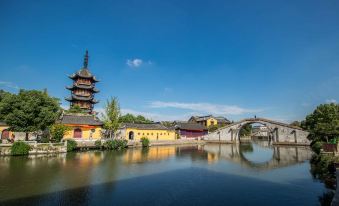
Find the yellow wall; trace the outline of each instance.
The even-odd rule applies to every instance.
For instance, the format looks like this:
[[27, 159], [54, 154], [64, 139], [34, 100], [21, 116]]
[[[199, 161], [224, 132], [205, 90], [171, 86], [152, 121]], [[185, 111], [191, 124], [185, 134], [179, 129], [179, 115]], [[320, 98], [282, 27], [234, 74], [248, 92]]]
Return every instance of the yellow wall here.
[[64, 137], [64, 139], [69, 139], [74, 137], [74, 129], [79, 128], [82, 130], [82, 138], [73, 138], [76, 139], [90, 139], [91, 130], [94, 129], [95, 129], [95, 131], [92, 135], [92, 139], [101, 139], [101, 132], [102, 128], [99, 126], [86, 126], [78, 125], [80, 126], [70, 125], [65, 125], [71, 128], [71, 130], [66, 133]]
[[211, 118], [207, 119], [206, 123], [207, 121], [206, 126], [208, 127], [212, 125], [211, 123], [213, 122], [213, 125], [217, 125], [217, 123], [218, 123], [216, 119], [212, 118]]
[[[125, 133], [125, 137], [123, 137], [127, 140], [129, 140], [129, 132], [133, 131], [134, 133], [134, 140], [139, 142], [142, 137], [147, 137], [150, 141], [163, 140], [175, 140], [175, 131], [173, 130], [147, 130], [131, 128], [126, 128]], [[157, 138], [158, 135], [158, 140]]]
[[149, 161], [154, 161], [166, 159], [176, 154], [176, 148], [172, 146], [162, 146], [160, 147], [151, 147], [147, 150], [146, 151], [139, 149], [132, 149], [127, 151], [124, 155], [124, 162], [129, 163], [133, 163]]

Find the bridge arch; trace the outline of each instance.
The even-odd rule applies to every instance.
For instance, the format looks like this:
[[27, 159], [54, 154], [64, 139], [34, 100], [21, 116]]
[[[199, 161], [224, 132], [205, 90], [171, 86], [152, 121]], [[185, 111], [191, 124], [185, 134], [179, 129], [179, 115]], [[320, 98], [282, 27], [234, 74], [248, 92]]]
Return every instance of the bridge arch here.
[[224, 127], [220, 128], [216, 131], [204, 136], [204, 139], [214, 141], [238, 142], [239, 142], [239, 131], [244, 125], [257, 123], [264, 125], [268, 128], [269, 134], [273, 143], [279, 143], [294, 144], [307, 145], [311, 144], [307, 137], [309, 133], [305, 131], [298, 127], [292, 126], [288, 124], [267, 119], [261, 118], [250, 118], [248, 119], [244, 119], [238, 122], [233, 123]]

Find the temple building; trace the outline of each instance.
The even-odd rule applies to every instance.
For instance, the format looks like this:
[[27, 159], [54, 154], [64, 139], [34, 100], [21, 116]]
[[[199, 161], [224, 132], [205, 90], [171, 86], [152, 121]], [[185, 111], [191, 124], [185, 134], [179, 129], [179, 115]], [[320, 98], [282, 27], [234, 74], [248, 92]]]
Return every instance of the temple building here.
[[89, 70], [88, 65], [88, 52], [86, 49], [86, 53], [84, 59], [84, 63], [83, 68], [80, 69], [80, 70], [73, 74], [69, 76], [73, 81], [73, 85], [67, 87], [65, 87], [71, 91], [71, 96], [66, 98], [66, 100], [70, 102], [70, 106], [72, 107], [77, 105], [78, 106], [86, 112], [91, 113], [93, 112], [94, 104], [98, 103], [98, 101], [94, 99], [94, 94], [100, 91], [95, 88], [95, 83], [99, 81], [93, 76]]
[[206, 115], [208, 116], [193, 116], [187, 121], [190, 123], [198, 123], [207, 127], [213, 126], [216, 125], [220, 126], [224, 126], [231, 123], [227, 118], [221, 117], [215, 117], [211, 115]]
[[60, 120], [60, 123], [65, 125], [69, 127], [71, 129], [65, 134], [64, 139], [68, 139], [73, 138], [76, 140], [94, 140], [101, 139], [102, 133], [102, 127], [103, 123], [96, 117], [94, 115], [88, 114], [63, 114]]
[[182, 139], [195, 139], [203, 136], [207, 134], [208, 134], [208, 128], [202, 124], [189, 122], [174, 122], [174, 127], [177, 133], [180, 137]]
[[118, 130], [116, 134], [116, 138], [119, 139], [125, 139], [129, 141], [140, 141], [142, 137], [146, 137], [147, 138], [151, 141], [172, 140], [176, 140], [176, 134], [174, 129], [170, 129], [159, 123], [140, 124], [134, 123], [124, 123]]
[[83, 67], [78, 71], [70, 76], [69, 76], [73, 81], [73, 85], [65, 88], [71, 90], [71, 97], [65, 99], [70, 102], [70, 107], [78, 106], [84, 111], [80, 113], [73, 113], [69, 111], [65, 111], [58, 122], [69, 127], [71, 129], [65, 134], [64, 139], [74, 138], [74, 140], [96, 140], [101, 138], [102, 134], [102, 129], [103, 123], [96, 117], [96, 113], [93, 111], [94, 105], [99, 102], [94, 99], [94, 94], [99, 92], [95, 87], [95, 83], [99, 81], [92, 75], [88, 68], [88, 51], [86, 50]]

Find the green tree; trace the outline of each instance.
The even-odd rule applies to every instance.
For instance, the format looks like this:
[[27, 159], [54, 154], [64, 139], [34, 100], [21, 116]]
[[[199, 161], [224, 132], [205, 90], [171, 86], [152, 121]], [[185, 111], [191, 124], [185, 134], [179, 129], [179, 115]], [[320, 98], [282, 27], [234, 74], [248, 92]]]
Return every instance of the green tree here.
[[69, 108], [71, 109], [64, 111], [67, 113], [87, 113], [82, 109], [81, 109], [79, 105], [74, 105]]
[[34, 90], [20, 90], [18, 94], [5, 95], [0, 104], [0, 114], [5, 122], [9, 125], [11, 131], [24, 132], [26, 133], [26, 140], [28, 140], [28, 133], [31, 132], [40, 131], [44, 130], [55, 122], [59, 116], [61, 110], [58, 99], [48, 96], [47, 92], [40, 91]]
[[245, 125], [240, 129], [239, 133], [240, 137], [245, 136], [250, 136], [252, 132], [252, 126], [251, 124], [247, 124]]
[[133, 114], [129, 114], [129, 113], [125, 115], [124, 115], [119, 118], [119, 122], [124, 123], [152, 123], [153, 121], [148, 119], [141, 115], [135, 116]]
[[64, 136], [69, 130], [70, 132], [70, 127], [67, 126], [62, 124], [53, 124], [50, 128], [51, 140], [55, 142], [60, 142]]
[[209, 132], [213, 132], [217, 130], [218, 130], [219, 126], [220, 125], [215, 124], [214, 125], [210, 125], [208, 128], [208, 129]]
[[330, 104], [322, 104], [320, 105], [314, 110], [312, 114], [307, 115], [306, 119], [302, 122], [301, 126], [310, 132], [309, 138], [316, 141], [318, 140], [323, 141], [337, 137], [339, 137], [339, 105], [337, 104], [332, 103]]
[[297, 127], [301, 127], [301, 122], [297, 121], [294, 121], [289, 125]]
[[120, 108], [118, 100], [116, 97], [115, 97], [108, 100], [107, 101], [105, 107], [104, 122], [104, 127], [109, 133], [109, 137], [112, 138], [114, 133], [116, 132], [120, 125], [119, 119], [121, 114], [120, 113]]

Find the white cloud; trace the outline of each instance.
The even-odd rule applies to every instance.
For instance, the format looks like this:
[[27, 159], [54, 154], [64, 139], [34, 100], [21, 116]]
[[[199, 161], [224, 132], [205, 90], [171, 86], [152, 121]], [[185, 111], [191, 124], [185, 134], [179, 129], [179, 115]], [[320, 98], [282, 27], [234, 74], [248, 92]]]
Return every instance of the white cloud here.
[[0, 87], [6, 87], [18, 90], [20, 89], [18, 86], [11, 82], [1, 81], [0, 82]]
[[337, 103], [337, 100], [333, 99], [328, 99], [327, 98], [326, 103]]
[[191, 110], [191, 111], [200, 112], [207, 114], [222, 115], [238, 115], [252, 113], [260, 112], [263, 110], [254, 109], [250, 109], [242, 108], [238, 106], [234, 105], [223, 105], [207, 103], [191, 103], [173, 102], [169, 102], [155, 101], [150, 103], [150, 107], [153, 108], [173, 108]]
[[143, 64], [143, 60], [141, 59], [136, 58], [134, 59], [127, 59], [126, 64], [130, 67], [135, 68], [139, 67]]

